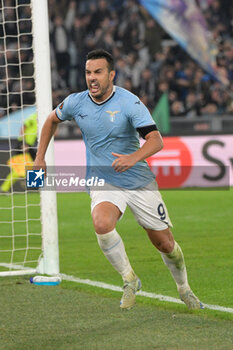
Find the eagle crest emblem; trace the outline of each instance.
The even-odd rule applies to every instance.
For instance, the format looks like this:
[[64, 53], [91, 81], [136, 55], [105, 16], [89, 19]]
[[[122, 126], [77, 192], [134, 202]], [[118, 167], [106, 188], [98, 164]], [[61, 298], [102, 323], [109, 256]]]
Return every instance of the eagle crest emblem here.
[[117, 113], [120, 113], [120, 111], [106, 111], [106, 113], [108, 113], [110, 117], [111, 122], [114, 122], [115, 121], [115, 117]]

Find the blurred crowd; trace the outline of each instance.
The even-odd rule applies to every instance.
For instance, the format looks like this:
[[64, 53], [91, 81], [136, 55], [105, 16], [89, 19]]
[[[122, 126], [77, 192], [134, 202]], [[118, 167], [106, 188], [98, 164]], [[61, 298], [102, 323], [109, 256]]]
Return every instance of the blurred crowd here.
[[34, 82], [33, 52], [32, 49], [32, 34], [31, 11], [28, 0], [19, 0], [17, 10], [16, 9], [16, 0], [4, 0], [1, 2], [0, 13], [0, 117], [4, 116], [4, 115], [18, 110], [19, 106], [23, 105], [28, 106], [35, 103]]
[[[233, 88], [231, 84], [227, 91], [220, 84], [204, 71], [177, 45], [139, 4], [137, 0], [59, 0], [48, 0], [49, 4], [53, 99], [54, 108], [66, 96], [71, 92], [86, 89], [84, 72], [85, 58], [88, 52], [96, 48], [104, 48], [113, 54], [116, 64], [116, 84], [136, 93], [152, 112], [163, 92], [168, 92], [171, 116], [180, 116], [191, 117], [212, 114], [233, 114], [233, 107], [232, 100]], [[5, 55], [0, 54], [0, 116], [5, 114], [7, 104], [12, 112], [21, 104], [29, 105], [35, 102], [34, 92], [28, 92], [34, 89], [32, 55], [31, 23], [28, 19], [31, 15], [29, 6], [25, 6], [30, 0], [17, 0], [21, 6], [16, 16], [14, 9], [4, 10], [4, 19], [13, 20], [17, 17], [21, 19], [18, 23], [12, 22], [0, 27], [0, 52], [7, 45], [7, 51]], [[233, 76], [233, 4], [231, 0], [222, 1], [218, 0], [195, 0], [203, 13], [216, 46], [217, 54], [217, 64], [225, 76], [232, 82]], [[3, 0], [10, 7], [16, 0]], [[10, 34], [6, 42], [1, 38]], [[18, 92], [22, 87], [24, 92], [21, 96]], [[19, 75], [23, 75], [23, 79], [18, 79]], [[20, 33], [19, 39], [14, 36]]]

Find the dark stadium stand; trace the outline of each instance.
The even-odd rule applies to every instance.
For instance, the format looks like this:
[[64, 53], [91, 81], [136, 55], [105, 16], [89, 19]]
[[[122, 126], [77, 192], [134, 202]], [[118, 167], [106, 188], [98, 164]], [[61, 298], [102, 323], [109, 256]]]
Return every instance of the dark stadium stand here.
[[[53, 99], [54, 108], [66, 96], [71, 92], [80, 91], [86, 88], [83, 68], [87, 52], [95, 48], [103, 48], [112, 52], [116, 62], [116, 84], [125, 87], [138, 95], [152, 112], [163, 92], [168, 92], [171, 120], [171, 134], [191, 134], [232, 133], [233, 101], [232, 103], [233, 89], [232, 84], [227, 90], [199, 67], [164, 31], [139, 4], [137, 0], [84, 0], [62, 0], [58, 2], [54, 0], [48, 0], [49, 5], [51, 52]], [[217, 58], [217, 63], [231, 83], [233, 78], [233, 34], [232, 27], [233, 3], [228, 1], [211, 0], [213, 1], [197, 1], [203, 13], [218, 51]], [[70, 127], [63, 125], [57, 137], [79, 137], [79, 131], [73, 132]], [[12, 95], [10, 103], [10, 111], [14, 111], [20, 103], [18, 95]], [[34, 94], [24, 94], [23, 103], [28, 104], [34, 103]], [[29, 49], [24, 51], [24, 60], [31, 61], [33, 52]], [[5, 100], [1, 95], [0, 108], [0, 118], [4, 116]], [[25, 80], [25, 90], [30, 90], [34, 85], [32, 79]], [[30, 64], [25, 67], [24, 75], [29, 77], [32, 73], [33, 69]], [[18, 58], [9, 54], [8, 62], [18, 63]], [[7, 31], [14, 34], [16, 28], [8, 26]], [[13, 19], [15, 15], [13, 11], [9, 11], [8, 18]], [[9, 70], [16, 69], [12, 74], [17, 77], [17, 66], [13, 66]], [[13, 92], [17, 88], [12, 80], [10, 88]], [[30, 40], [24, 43], [25, 48], [29, 48], [31, 44]], [[1, 92], [6, 91], [6, 87], [2, 81], [1, 86]], [[0, 66], [5, 64], [3, 56], [0, 57]], [[19, 0], [19, 4], [31, 2], [28, 0]], [[3, 28], [0, 24], [0, 37], [3, 32]], [[9, 6], [13, 0], [8, 0]], [[25, 17], [28, 13], [21, 13]], [[15, 44], [13, 40], [11, 46]]]

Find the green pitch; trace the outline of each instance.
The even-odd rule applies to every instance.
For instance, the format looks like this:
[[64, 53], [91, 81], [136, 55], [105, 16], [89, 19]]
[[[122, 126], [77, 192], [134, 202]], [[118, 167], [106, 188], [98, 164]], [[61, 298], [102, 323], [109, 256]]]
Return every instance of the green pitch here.
[[[188, 271], [190, 285], [204, 303], [233, 307], [233, 286], [229, 283], [232, 281], [233, 261], [232, 257], [233, 245], [232, 235], [233, 229], [232, 211], [233, 207], [233, 191], [203, 191], [190, 191], [185, 190], [181, 191], [161, 191], [174, 226], [173, 231], [175, 238], [181, 246], [183, 250]], [[59, 229], [60, 245], [61, 271], [67, 274], [118, 285], [122, 284], [121, 278], [108, 262], [100, 250], [97, 243], [90, 214], [90, 198], [85, 194], [67, 194], [58, 196]], [[178, 297], [175, 285], [159, 254], [151, 244], [144, 230], [137, 224], [129, 209], [118, 224], [117, 229], [124, 240], [127, 252], [133, 267], [142, 280], [143, 290], [160, 294]]]
[[[128, 312], [122, 312], [119, 308], [120, 293], [66, 281], [57, 287], [47, 287], [30, 285], [27, 277], [0, 278], [1, 292], [0, 333], [0, 349], [96, 349], [218, 349], [233, 349], [233, 314], [211, 310], [188, 311], [184, 305], [163, 302], [138, 296], [135, 308]], [[233, 231], [232, 209], [233, 203], [233, 190], [184, 190], [180, 191], [161, 191], [174, 226], [173, 232], [184, 253], [191, 287], [203, 303], [233, 308], [233, 286], [232, 281], [233, 261], [232, 257], [233, 245], [232, 235]], [[90, 199], [86, 193], [71, 194], [58, 194], [59, 239], [60, 253], [60, 269], [62, 273], [77, 277], [122, 286], [122, 280], [104, 257], [97, 244], [90, 214]], [[151, 244], [144, 230], [138, 226], [128, 209], [123, 218], [118, 224], [117, 228], [124, 241], [128, 255], [135, 271], [141, 278], [143, 291], [174, 297], [178, 297], [175, 285], [159, 254]], [[0, 205], [4, 199], [0, 197]]]

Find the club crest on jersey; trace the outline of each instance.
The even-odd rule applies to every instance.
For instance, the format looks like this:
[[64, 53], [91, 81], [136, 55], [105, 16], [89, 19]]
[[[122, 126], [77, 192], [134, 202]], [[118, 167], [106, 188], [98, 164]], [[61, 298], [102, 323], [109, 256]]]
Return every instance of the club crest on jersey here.
[[106, 113], [108, 113], [110, 117], [110, 121], [113, 122], [115, 121], [115, 117], [117, 113], [120, 113], [120, 111], [106, 111]]

